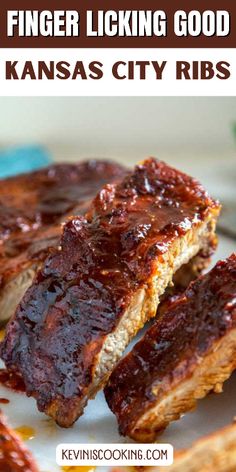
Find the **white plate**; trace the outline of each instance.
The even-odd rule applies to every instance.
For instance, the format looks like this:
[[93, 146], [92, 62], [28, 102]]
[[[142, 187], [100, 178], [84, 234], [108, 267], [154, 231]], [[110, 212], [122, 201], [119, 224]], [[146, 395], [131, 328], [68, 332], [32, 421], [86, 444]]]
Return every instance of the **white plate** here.
[[[14, 427], [26, 425], [32, 427], [35, 431], [35, 436], [26, 443], [32, 451], [40, 467], [40, 472], [59, 472], [60, 468], [56, 465], [55, 456], [56, 446], [60, 443], [105, 443], [132, 442], [119, 436], [115, 417], [108, 408], [104, 399], [102, 392], [97, 395], [96, 399], [90, 402], [83, 417], [70, 429], [65, 430], [56, 426], [53, 421], [37, 411], [35, 400], [27, 398], [24, 394], [18, 394], [0, 386], [0, 397], [8, 398], [11, 402], [7, 405], [0, 405], [7, 417], [10, 424]], [[194, 412], [186, 414], [182, 419], [174, 423], [158, 438], [159, 442], [170, 442], [177, 448], [188, 446], [197, 438], [231, 422], [236, 414], [235, 400], [236, 384], [236, 375], [233, 375], [230, 380], [226, 383], [222, 394], [211, 394], [205, 399], [199, 402], [197, 408]], [[236, 243], [225, 238], [221, 238], [219, 247], [212, 262], [215, 263], [218, 259], [226, 257], [236, 250]]]

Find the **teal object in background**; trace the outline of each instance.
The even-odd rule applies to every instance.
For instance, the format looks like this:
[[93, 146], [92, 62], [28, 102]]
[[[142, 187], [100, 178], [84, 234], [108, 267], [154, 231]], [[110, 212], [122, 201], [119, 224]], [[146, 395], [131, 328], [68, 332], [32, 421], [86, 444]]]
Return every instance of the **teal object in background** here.
[[50, 164], [52, 160], [48, 152], [43, 147], [37, 146], [27, 146], [21, 147], [11, 148], [5, 151], [0, 151], [0, 179], [8, 177], [14, 175], [32, 171], [46, 166]]

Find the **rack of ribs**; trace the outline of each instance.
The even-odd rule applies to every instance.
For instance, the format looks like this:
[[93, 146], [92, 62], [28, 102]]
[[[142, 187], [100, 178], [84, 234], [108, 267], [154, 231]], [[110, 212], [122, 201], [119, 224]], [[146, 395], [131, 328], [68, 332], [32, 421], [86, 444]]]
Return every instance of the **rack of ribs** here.
[[8, 326], [6, 336], [1, 348], [2, 357], [9, 369], [19, 371], [25, 382], [27, 393], [37, 399], [38, 408], [54, 418], [60, 426], [70, 427], [82, 413], [88, 399], [94, 397], [97, 391], [103, 387], [126, 346], [146, 321], [155, 316], [160, 297], [171, 282], [175, 272], [201, 251], [206, 255], [215, 243], [215, 226], [220, 207], [218, 203], [212, 200], [200, 184], [194, 179], [150, 157], [120, 182], [104, 186], [91, 204], [85, 216], [73, 218], [65, 224], [60, 247], [46, 258], [32, 285], [27, 291]]
[[151, 441], [155, 439], [156, 434], [167, 426], [171, 421], [179, 419], [181, 415], [195, 407], [197, 400], [206, 396], [209, 391], [221, 392], [223, 382], [228, 378], [236, 367], [236, 253], [226, 260], [220, 262], [207, 274], [192, 282], [183, 294], [164, 304], [161, 315], [127, 356], [122, 359], [114, 371], [105, 390], [106, 399], [112, 411], [116, 414], [121, 434], [129, 436], [138, 441]]
[[2, 413], [0, 411], [0, 472], [39, 472], [38, 468], [30, 452], [29, 452], [15, 432], [11, 430], [7, 424], [5, 419]]
[[92, 160], [74, 164], [55, 164], [38, 171], [2, 180], [0, 187], [0, 322], [8, 321], [26, 290], [31, 284], [36, 271], [48, 253], [49, 248], [58, 246], [61, 234], [61, 223], [70, 215], [80, 215], [86, 212], [90, 202], [105, 183], [112, 182], [124, 176], [128, 172], [123, 167], [111, 162]]

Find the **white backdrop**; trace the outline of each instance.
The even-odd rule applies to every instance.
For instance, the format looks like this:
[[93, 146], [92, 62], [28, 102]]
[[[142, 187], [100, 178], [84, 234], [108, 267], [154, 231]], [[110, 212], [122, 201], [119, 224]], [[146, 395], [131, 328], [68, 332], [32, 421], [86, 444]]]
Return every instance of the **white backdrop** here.
[[[107, 96], [218, 96], [231, 96], [236, 94], [236, 49], [216, 48], [196, 48], [158, 49], [154, 48], [148, 49], [144, 48], [86, 49], [40, 49], [0, 49], [0, 96], [8, 96]], [[43, 73], [42, 79], [38, 79], [39, 75], [38, 68], [40, 60], [47, 64], [54, 60], [54, 80], [48, 80]], [[89, 77], [89, 64], [94, 61], [102, 63], [103, 77], [99, 80], [94, 80]], [[67, 62], [69, 66], [69, 79], [61, 80], [57, 75], [57, 69], [55, 72], [55, 64], [61, 61]], [[179, 62], [186, 61], [190, 64], [188, 79], [187, 81], [181, 73], [181, 80], [177, 80], [177, 63]], [[202, 61], [211, 62], [213, 66], [213, 72], [207, 81], [200, 73]], [[75, 80], [71, 80], [77, 61], [82, 62], [84, 66], [86, 79], [77, 76]], [[152, 64], [153, 61], [161, 64], [166, 61], [161, 80], [157, 80], [155, 71]], [[140, 69], [135, 61], [148, 61], [146, 72], [146, 80], [140, 79]], [[112, 72], [114, 64], [120, 61], [125, 62], [119, 66], [119, 77], [124, 77], [118, 81]], [[129, 80], [127, 65], [129, 61], [134, 64], [134, 78]], [[6, 74], [6, 61], [13, 65], [14, 73]], [[193, 61], [197, 62], [198, 75], [193, 80]], [[33, 70], [28, 71], [27, 64], [28, 60], [32, 62]], [[222, 66], [228, 70], [226, 74], [221, 70]], [[26, 72], [26, 77], [24, 71], [26, 65]], [[12, 78], [16, 76], [17, 80]]]

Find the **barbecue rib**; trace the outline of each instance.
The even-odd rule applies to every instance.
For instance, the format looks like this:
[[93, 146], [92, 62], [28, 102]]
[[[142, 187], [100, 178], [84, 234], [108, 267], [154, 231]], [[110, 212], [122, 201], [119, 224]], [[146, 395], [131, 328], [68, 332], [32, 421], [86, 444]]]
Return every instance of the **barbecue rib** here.
[[197, 440], [188, 448], [176, 451], [174, 455], [174, 463], [170, 466], [165, 466], [165, 468], [156, 466], [152, 467], [137, 467], [115, 467], [110, 469], [110, 472], [161, 472], [165, 469], [165, 472], [235, 472], [236, 468], [236, 424], [231, 424]]
[[[176, 452], [173, 465], [165, 468], [165, 472], [234, 472], [236, 469], [236, 424], [231, 424], [207, 436], [201, 438], [194, 442], [190, 448], [182, 450]], [[161, 472], [162, 468], [156, 467], [143, 467], [142, 472]], [[134, 468], [134, 469], [140, 472], [141, 468]]]
[[231, 374], [236, 367], [236, 255], [234, 254], [228, 259], [220, 262], [207, 274], [192, 282], [183, 295], [176, 297], [166, 305], [160, 316], [140, 341], [126, 357], [122, 359], [112, 374], [108, 385], [105, 390], [106, 399], [111, 409], [117, 416], [120, 432], [137, 440], [146, 441], [155, 439], [156, 432], [162, 430], [172, 421], [178, 419], [185, 412], [192, 409], [195, 405], [197, 400], [206, 396], [209, 391], [214, 390], [220, 393], [222, 384]]
[[9, 428], [2, 413], [0, 411], [0, 472], [39, 472], [38, 468], [31, 454], [24, 445], [16, 433]]
[[1, 349], [2, 356], [8, 368], [18, 370], [23, 376], [28, 394], [36, 398], [40, 411], [44, 411], [51, 416], [62, 426], [69, 427], [82, 413], [87, 402], [106, 382], [113, 368], [129, 341], [150, 317], [155, 316], [159, 298], [171, 281], [175, 271], [201, 251], [206, 254], [215, 242], [215, 225], [220, 206], [211, 199], [197, 181], [155, 159], [148, 159], [119, 183], [105, 186], [97, 195], [85, 217], [74, 218], [64, 226], [61, 247], [46, 259], [33, 284], [26, 293], [7, 329], [7, 333]]
[[104, 184], [119, 179], [128, 173], [123, 167], [111, 162], [91, 160], [75, 164], [59, 164], [31, 173], [0, 181], [0, 321], [5, 321], [10, 318], [26, 290], [31, 284], [36, 271], [48, 253], [49, 247], [55, 247], [60, 243], [61, 229], [61, 223], [69, 214], [80, 215], [85, 213], [92, 199]]

